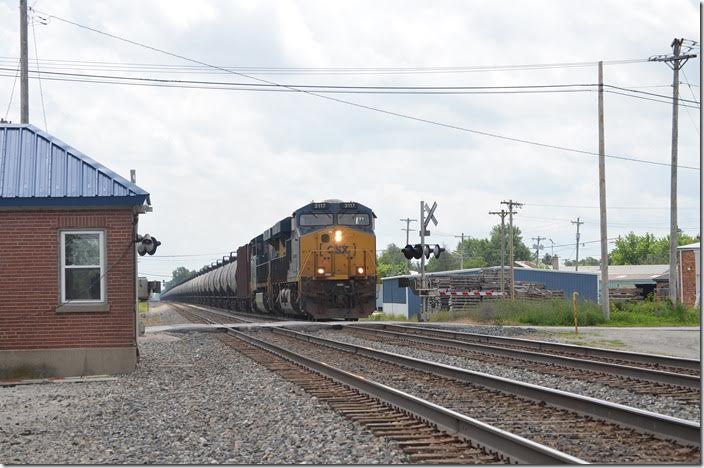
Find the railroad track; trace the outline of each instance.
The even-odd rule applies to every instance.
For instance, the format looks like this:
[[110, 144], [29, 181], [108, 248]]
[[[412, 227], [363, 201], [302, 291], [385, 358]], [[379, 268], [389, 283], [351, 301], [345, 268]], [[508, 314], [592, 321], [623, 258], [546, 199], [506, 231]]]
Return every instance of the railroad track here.
[[268, 331], [259, 331], [257, 336], [314, 360], [322, 361], [352, 373], [424, 398], [436, 404], [559, 451], [590, 462], [614, 464], [631, 463], [643, 464], [700, 463], [700, 428], [699, 424], [586, 397], [429, 362], [325, 339], [289, 330], [275, 328]]
[[[356, 423], [361, 424], [376, 435], [394, 440], [413, 463], [466, 464], [511, 463], [547, 464], [565, 463], [580, 464], [585, 462], [579, 459], [507, 432], [405, 393], [297, 354], [225, 326], [227, 333], [221, 340], [260, 364], [302, 387], [306, 391]], [[201, 323], [218, 323], [201, 310], [195, 310], [189, 306], [175, 306], [185, 317]]]
[[442, 337], [431, 334], [401, 332], [370, 327], [349, 325], [342, 329], [347, 333], [364, 338], [396, 345], [407, 346], [432, 352], [438, 352], [509, 367], [534, 371], [546, 374], [595, 382], [612, 387], [625, 389], [635, 393], [669, 397], [678, 401], [689, 404], [698, 404], [701, 398], [701, 381], [697, 376], [667, 372], [659, 370], [572, 357], [538, 352], [530, 350], [509, 348]]
[[197, 310], [202, 313], [218, 319], [213, 321], [213, 323], [220, 323], [224, 320], [227, 320], [229, 324], [233, 322], [242, 323], [255, 323], [262, 322], [281, 321], [281, 319], [276, 317], [271, 317], [254, 314], [236, 312], [228, 310], [207, 306], [188, 304], [169, 303], [180, 313], [183, 311], [182, 315], [192, 313], [193, 310]]
[[424, 336], [434, 336], [453, 340], [484, 344], [502, 348], [531, 351], [580, 359], [662, 371], [668, 373], [693, 376], [699, 379], [701, 374], [701, 362], [697, 360], [658, 355], [645, 354], [558, 343], [464, 332], [445, 330], [423, 326], [382, 324], [380, 327], [387, 330]]

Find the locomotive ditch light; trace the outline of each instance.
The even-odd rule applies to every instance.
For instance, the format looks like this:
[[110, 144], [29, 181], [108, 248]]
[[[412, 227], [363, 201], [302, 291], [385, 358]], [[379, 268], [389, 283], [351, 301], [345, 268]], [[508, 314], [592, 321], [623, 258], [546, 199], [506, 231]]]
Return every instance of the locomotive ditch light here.
[[340, 243], [342, 240], [342, 232], [341, 230], [337, 230], [336, 232], [335, 230], [335, 241], [336, 243]]
[[321, 275], [325, 274], [325, 269], [321, 267], [317, 269], [317, 274]]
[[359, 275], [363, 275], [364, 273], [364, 268], [360, 266], [360, 267], [357, 268], [357, 272]]

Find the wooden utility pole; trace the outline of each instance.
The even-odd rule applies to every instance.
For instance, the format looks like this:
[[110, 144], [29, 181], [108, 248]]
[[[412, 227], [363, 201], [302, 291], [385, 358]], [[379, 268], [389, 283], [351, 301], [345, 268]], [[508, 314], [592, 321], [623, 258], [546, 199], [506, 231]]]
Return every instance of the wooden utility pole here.
[[598, 67], [598, 123], [599, 145], [599, 174], [600, 208], [601, 260], [601, 302], [603, 317], [608, 321], [610, 317], [608, 278], [608, 250], [606, 196], [605, 173], [605, 154], [604, 131], [603, 81], [603, 62], [599, 60]]
[[465, 236], [462, 232], [460, 236], [455, 235], [454, 237], [456, 238], [460, 238], [461, 239], [460, 248], [460, 261], [461, 259], [460, 265], [460, 269], [464, 269], [463, 261], [464, 257], [464, 244]]
[[673, 56], [658, 56], [650, 57], [648, 61], [663, 61], [673, 70], [673, 98], [672, 121], [671, 167], [670, 245], [669, 254], [669, 297], [673, 304], [679, 303], [678, 267], [677, 255], [678, 239], [677, 214], [677, 172], [678, 150], [678, 123], [679, 89], [679, 71], [690, 58], [695, 58], [697, 54], [681, 54], [681, 48], [685, 40], [675, 38], [671, 44], [673, 51]]
[[575, 267], [575, 271], [578, 271], [579, 253], [580, 229], [580, 225], [585, 223], [581, 222], [579, 216], [576, 221], [571, 221], [572, 224], [576, 224], [577, 226], [576, 237], [576, 256]]
[[28, 53], [27, 8], [27, 0], [20, 0], [20, 86], [20, 102], [21, 110], [20, 121], [23, 125], [29, 123], [28, 83]]
[[513, 234], [514, 236], [513, 221], [513, 214], [515, 214], [513, 210], [514, 207], [519, 208], [523, 206], [522, 203], [517, 202], [511, 199], [508, 201], [503, 201], [500, 203], [508, 206], [509, 220], [509, 255], [510, 277], [510, 287], [511, 299], [514, 300], [515, 298], [515, 291], [514, 268], [514, 241]]
[[538, 236], [537, 238], [532, 238], [532, 240], [536, 240], [535, 248], [536, 250], [536, 268], [539, 264], [539, 253], [540, 247], [541, 249], [540, 242], [541, 240], [545, 240], [546, 238]]
[[501, 259], [500, 282], [500, 290], [503, 294], [505, 288], [504, 285], [505, 253], [505, 227], [504, 220], [506, 215], [508, 215], [508, 212], [502, 209], [500, 212], [489, 212], [490, 215], [498, 215], [501, 217], [500, 238], [500, 253]]

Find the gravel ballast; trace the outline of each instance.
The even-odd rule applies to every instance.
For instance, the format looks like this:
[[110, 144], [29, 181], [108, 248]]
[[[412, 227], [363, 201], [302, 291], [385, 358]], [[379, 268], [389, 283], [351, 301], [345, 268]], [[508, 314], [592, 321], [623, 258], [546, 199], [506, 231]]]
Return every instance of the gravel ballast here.
[[395, 353], [498, 376], [601, 399], [666, 415], [698, 422], [700, 421], [700, 405], [695, 403], [683, 403], [671, 398], [639, 394], [625, 390], [582, 380], [550, 375], [526, 370], [497, 365], [472, 359], [415, 349], [409, 346], [399, 346], [352, 336], [341, 331], [332, 331], [322, 330], [314, 334], [324, 338]]
[[3, 416], [0, 426], [0, 464], [172, 464], [199, 464], [218, 463], [241, 464], [311, 463], [324, 464], [389, 464], [406, 462], [405, 456], [395, 444], [374, 436], [363, 428], [349, 421], [293, 384], [259, 366], [220, 342], [213, 333], [172, 335], [165, 334], [149, 335], [140, 339], [141, 362], [134, 373], [106, 382], [36, 384], [0, 388], [0, 412]]

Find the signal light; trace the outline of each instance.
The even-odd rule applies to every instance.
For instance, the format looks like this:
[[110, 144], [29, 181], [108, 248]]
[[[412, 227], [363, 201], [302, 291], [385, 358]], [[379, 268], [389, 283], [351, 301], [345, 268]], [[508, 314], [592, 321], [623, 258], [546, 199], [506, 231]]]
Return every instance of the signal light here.
[[157, 247], [161, 245], [161, 242], [157, 240], [157, 238], [148, 234], [146, 234], [143, 236], [138, 235], [136, 241], [138, 244], [137, 251], [140, 256], [144, 256], [145, 254], [154, 255], [157, 249]]
[[414, 259], [420, 259], [424, 254], [426, 258], [429, 258], [431, 254], [437, 259], [443, 251], [444, 252], [446, 249], [436, 244], [435, 246], [425, 245], [424, 247], [420, 244], [410, 245], [410, 244], [401, 249], [406, 259], [416, 258]]

